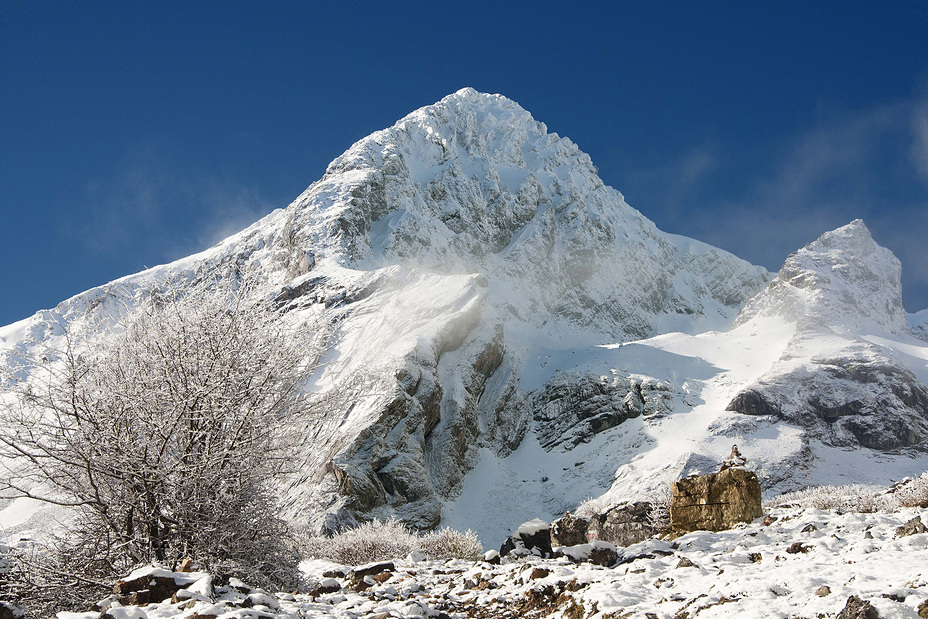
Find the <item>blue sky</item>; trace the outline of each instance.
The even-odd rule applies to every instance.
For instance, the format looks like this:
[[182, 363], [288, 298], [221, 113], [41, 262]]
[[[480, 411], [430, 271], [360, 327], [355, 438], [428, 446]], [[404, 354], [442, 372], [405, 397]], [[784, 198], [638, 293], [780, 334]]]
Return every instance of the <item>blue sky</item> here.
[[323, 173], [327, 163], [358, 139], [464, 86], [507, 95], [590, 154], [603, 179], [664, 230], [699, 238], [776, 271], [788, 254], [823, 233], [861, 216], [879, 241], [903, 261], [904, 299], [909, 312], [928, 307], [928, 2], [913, 0], [887, 2], [454, 3], [276, 2], [58, 2], [0, 0], [0, 325], [13, 322], [95, 285], [200, 250], [288, 202]]

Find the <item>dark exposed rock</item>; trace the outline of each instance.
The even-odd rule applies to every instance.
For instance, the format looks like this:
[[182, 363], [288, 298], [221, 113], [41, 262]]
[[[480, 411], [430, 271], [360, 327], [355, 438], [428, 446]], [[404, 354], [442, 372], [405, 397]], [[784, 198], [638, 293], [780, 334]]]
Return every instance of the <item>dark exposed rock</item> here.
[[564, 516], [553, 521], [550, 526], [552, 545], [561, 546], [573, 546], [586, 543], [588, 540], [588, 533], [589, 521], [584, 518], [565, 513]]
[[677, 569], [684, 568], [697, 567], [696, 564], [686, 557], [681, 557], [676, 567]]
[[603, 514], [593, 517], [589, 522], [587, 534], [589, 539], [605, 541], [621, 547], [626, 547], [653, 537], [659, 532], [651, 522], [652, 505], [648, 502], [635, 502], [637, 503], [620, 505], [612, 508]]
[[610, 543], [597, 540], [587, 544], [582, 544], [571, 546], [560, 547], [555, 552], [555, 556], [565, 557], [574, 563], [583, 563], [585, 562], [606, 567], [609, 567], [617, 563], [619, 556], [618, 551], [614, 545]]
[[831, 594], [831, 588], [826, 585], [822, 585], [815, 591], [815, 595], [821, 597], [825, 597]]
[[[914, 374], [871, 344], [848, 340], [845, 346], [832, 355], [810, 358], [798, 368], [785, 371], [774, 370], [737, 394], [726, 410], [754, 416], [766, 415], [801, 426], [807, 436], [836, 447], [863, 447], [884, 452], [907, 448], [928, 449], [928, 391]], [[796, 333], [785, 356], [800, 355], [804, 340], [822, 335], [816, 331]]]
[[[166, 599], [170, 599], [181, 589], [195, 582], [195, 579], [186, 574], [180, 573], [174, 573], [170, 576], [165, 576], [163, 571], [156, 573], [145, 573], [133, 579], [116, 581], [112, 591], [119, 596], [123, 596], [131, 603], [159, 602]], [[134, 597], [135, 601], [130, 601]]]
[[790, 554], [797, 554], [804, 553], [802, 554], [808, 553], [811, 548], [810, 546], [805, 545], [800, 542], [794, 542], [787, 548], [786, 552]]
[[740, 522], [748, 522], [763, 515], [760, 486], [756, 474], [737, 468], [730, 468], [718, 473], [681, 479], [673, 484], [670, 514], [672, 531], [677, 534], [698, 530], [718, 531], [728, 529]]
[[778, 415], [780, 411], [779, 407], [773, 402], [768, 400], [763, 393], [754, 389], [748, 389], [738, 393], [726, 408], [726, 411], [737, 412], [748, 415]]
[[7, 602], [0, 601], [0, 619], [21, 619], [25, 616], [25, 612], [22, 609]]
[[532, 554], [546, 558], [552, 555], [551, 539], [549, 525], [540, 519], [536, 519], [522, 524], [503, 544], [500, 550], [500, 555], [504, 557], [511, 554], [515, 556], [527, 556]]
[[662, 414], [672, 409], [673, 388], [670, 384], [654, 379], [620, 376], [607, 377], [590, 374], [579, 376], [574, 373], [561, 373], [551, 380], [532, 398], [532, 412], [539, 441], [545, 449], [561, 446], [568, 449], [589, 441], [597, 434], [614, 427], [632, 418]]
[[879, 614], [869, 601], [865, 601], [856, 596], [852, 595], [848, 599], [844, 609], [837, 615], [837, 619], [879, 619]]
[[392, 562], [375, 562], [355, 567], [351, 570], [350, 574], [351, 580], [362, 580], [366, 577], [375, 575], [387, 571], [395, 571], [395, 564]]
[[920, 516], [917, 516], [908, 521], [903, 525], [897, 528], [895, 532], [895, 538], [924, 533], [928, 530], [922, 521]]

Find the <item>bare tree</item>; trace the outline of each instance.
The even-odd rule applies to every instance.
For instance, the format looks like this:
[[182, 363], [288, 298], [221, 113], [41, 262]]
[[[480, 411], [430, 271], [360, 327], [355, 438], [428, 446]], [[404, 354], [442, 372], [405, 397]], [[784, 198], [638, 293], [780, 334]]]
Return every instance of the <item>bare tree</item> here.
[[60, 351], [46, 351], [27, 368], [30, 379], [13, 382], [0, 413], [0, 458], [8, 469], [0, 475], [0, 496], [27, 496], [76, 509], [77, 517], [71, 534], [81, 547], [96, 547], [89, 558], [101, 574], [143, 562], [171, 563], [188, 556], [218, 571], [280, 583], [287, 568], [295, 568], [295, 558], [286, 543], [287, 528], [277, 515], [276, 485], [291, 463], [287, 428], [295, 417], [310, 414], [302, 382], [317, 366], [328, 335], [321, 322], [294, 324], [293, 316], [283, 316], [237, 277], [193, 286], [179, 294], [152, 294], [132, 313], [127, 326], [96, 330], [90, 339], [69, 332]]

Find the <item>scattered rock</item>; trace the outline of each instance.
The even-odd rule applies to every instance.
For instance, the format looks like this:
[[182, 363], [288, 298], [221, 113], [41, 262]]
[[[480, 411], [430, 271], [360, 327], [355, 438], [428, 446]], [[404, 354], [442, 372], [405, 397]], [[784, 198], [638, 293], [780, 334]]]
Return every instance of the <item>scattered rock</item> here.
[[815, 595], [821, 597], [825, 597], [831, 594], [831, 588], [826, 585], [822, 585], [815, 591]]
[[817, 531], [818, 529], [816, 525], [812, 523], [811, 523], [807, 525], [800, 531], [803, 533], [809, 533]]
[[121, 603], [142, 604], [170, 599], [181, 589], [193, 583], [197, 580], [188, 574], [173, 572], [162, 569], [150, 568], [135, 571], [125, 579], [114, 583], [113, 592], [118, 595], [125, 597], [126, 601]]
[[838, 614], [836, 619], [879, 619], [879, 614], [869, 601], [865, 601], [853, 595], [848, 598], [846, 605], [842, 611]]
[[387, 581], [393, 576], [392, 572], [388, 571], [384, 571], [379, 574], [372, 576], [373, 580], [381, 584]]
[[750, 560], [754, 563], [758, 563], [762, 561], [762, 554], [758, 552], [753, 552], [755, 553], [749, 553], [748, 556]]
[[588, 526], [587, 533], [588, 540], [599, 540], [607, 542], [619, 547], [627, 547], [648, 539], [660, 533], [651, 523], [652, 504], [648, 502], [635, 502], [637, 503], [619, 505], [591, 519]]
[[504, 557], [509, 555], [520, 556], [536, 555], [545, 558], [552, 557], [552, 552], [550, 531], [549, 524], [539, 519], [536, 519], [522, 524], [503, 544], [500, 550], [500, 555]]
[[500, 565], [500, 553], [492, 548], [483, 555], [483, 560], [487, 563], [493, 565]]
[[918, 610], [918, 615], [920, 619], [928, 619], [928, 599], [927, 599], [919, 605]]
[[763, 515], [760, 484], [755, 473], [737, 468], [730, 468], [718, 473], [685, 478], [673, 483], [670, 513], [672, 533], [681, 534], [698, 530], [719, 531], [729, 529], [738, 523], [749, 522]]
[[869, 531], [865, 531], [864, 536], [865, 539], [874, 539], [874, 537], [871, 531], [867, 530]]
[[550, 527], [552, 544], [559, 546], [572, 546], [587, 543], [588, 539], [588, 533], [589, 521], [581, 517], [574, 516], [569, 513], [565, 513], [563, 517], [557, 519], [552, 522]]
[[551, 572], [550, 570], [545, 568], [536, 567], [532, 569], [528, 580], [534, 580], [547, 577]]
[[778, 520], [778, 516], [767, 515], [762, 522], [762, 526], [769, 526]]
[[8, 602], [0, 601], [0, 619], [22, 619], [25, 615], [25, 611], [20, 608], [9, 603]]
[[395, 570], [395, 564], [392, 562], [375, 562], [355, 567], [351, 570], [350, 575], [351, 579], [361, 581], [366, 577], [375, 575], [387, 571], [391, 572]]
[[335, 568], [322, 572], [322, 576], [325, 578], [346, 578], [350, 570], [341, 568]]
[[587, 562], [606, 567], [610, 567], [618, 561], [619, 555], [617, 548], [610, 543], [597, 540], [591, 543], [565, 547], [559, 547], [556, 552], [556, 555], [566, 557], [574, 563]]
[[800, 542], [795, 542], [789, 546], [786, 551], [787, 553], [792, 554], [807, 553], [811, 550], [811, 546], [804, 545]]
[[676, 567], [678, 569], [683, 568], [696, 567], [698, 566], [686, 557], [682, 557], [678, 563]]
[[895, 537], [902, 537], [911, 535], [924, 533], [928, 530], [921, 520], [921, 516], [916, 516], [895, 530]]

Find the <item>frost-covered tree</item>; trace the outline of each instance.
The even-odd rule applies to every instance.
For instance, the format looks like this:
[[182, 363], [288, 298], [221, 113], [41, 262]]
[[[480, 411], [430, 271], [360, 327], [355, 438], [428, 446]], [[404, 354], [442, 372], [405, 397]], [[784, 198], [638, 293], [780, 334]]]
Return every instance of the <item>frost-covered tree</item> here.
[[61, 351], [46, 351], [19, 373], [30, 378], [8, 383], [0, 421], [1, 496], [28, 496], [74, 508], [77, 515], [70, 538], [84, 548], [97, 548], [92, 559], [109, 571], [152, 560], [169, 564], [187, 556], [221, 572], [280, 581], [278, 569], [296, 565], [285, 541], [287, 530], [277, 515], [276, 485], [290, 465], [287, 428], [297, 416], [312, 414], [302, 383], [317, 366], [327, 338], [321, 320], [297, 324], [294, 316], [282, 315], [238, 277], [202, 283], [177, 293], [150, 294], [126, 320], [86, 338], [69, 332]]

